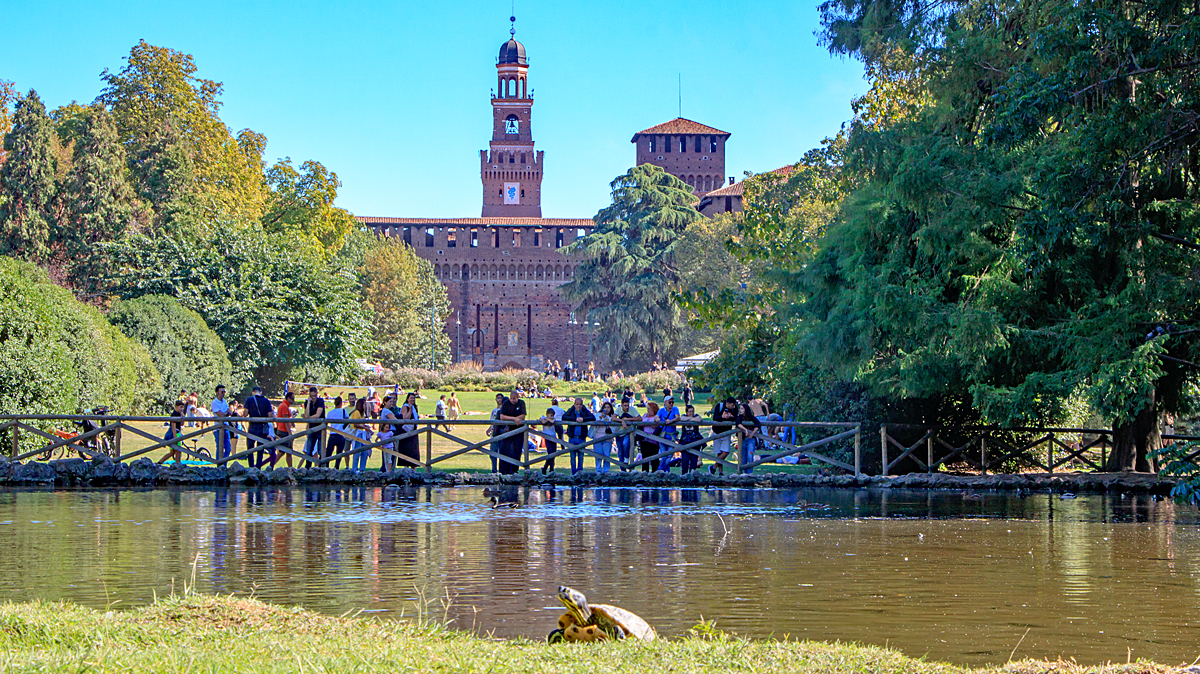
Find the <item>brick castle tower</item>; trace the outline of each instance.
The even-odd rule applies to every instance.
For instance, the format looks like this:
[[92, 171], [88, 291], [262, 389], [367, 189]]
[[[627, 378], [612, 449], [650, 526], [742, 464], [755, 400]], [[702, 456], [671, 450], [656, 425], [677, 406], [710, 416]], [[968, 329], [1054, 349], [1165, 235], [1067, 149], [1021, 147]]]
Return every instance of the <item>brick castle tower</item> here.
[[540, 193], [544, 151], [535, 151], [531, 130], [531, 110], [533, 99], [528, 86], [528, 63], [525, 47], [515, 39], [515, 23], [508, 41], [501, 46], [497, 60], [497, 89], [492, 93], [493, 131], [488, 150], [480, 150], [483, 196], [482, 217], [541, 217]]

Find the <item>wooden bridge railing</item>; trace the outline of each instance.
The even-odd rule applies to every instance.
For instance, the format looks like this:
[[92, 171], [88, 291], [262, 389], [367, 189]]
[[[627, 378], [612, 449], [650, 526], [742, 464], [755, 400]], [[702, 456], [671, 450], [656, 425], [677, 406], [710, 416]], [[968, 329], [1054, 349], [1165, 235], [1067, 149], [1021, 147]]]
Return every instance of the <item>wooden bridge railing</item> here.
[[[941, 427], [900, 424], [883, 424], [880, 429], [882, 475], [889, 475], [897, 465], [908, 458], [922, 469], [931, 473], [953, 462], [964, 463], [984, 474], [1008, 461], [1016, 459], [1050, 473], [1056, 469], [1072, 463], [1101, 472], [1112, 444], [1111, 429], [1065, 428]], [[914, 443], [906, 444], [895, 437], [897, 431], [906, 433], [910, 438], [917, 433], [922, 433]], [[888, 449], [893, 447], [898, 453], [894, 455]]]
[[[270, 450], [321, 466], [375, 449], [394, 459], [396, 465], [431, 470], [438, 464], [468, 453], [480, 453], [526, 470], [571, 453], [606, 461], [619, 470], [632, 470], [685, 452], [743, 474], [785, 456], [803, 454], [809, 459], [861, 475], [861, 427], [860, 423], [759, 421], [763, 432], [754, 438], [757, 456], [743, 457], [742, 450], [748, 439], [739, 429], [715, 432], [711, 420], [695, 422], [627, 420], [627, 426], [612, 422], [557, 422], [561, 427], [588, 426], [588, 437], [577, 445], [544, 429], [540, 419], [517, 424], [489, 420], [379, 419], [118, 416], [108, 415], [0, 415], [0, 439], [7, 435], [11, 441], [11, 462], [71, 453], [89, 457], [107, 456], [116, 461], [126, 461], [157, 451], [173, 449], [188, 457], [220, 466]], [[226, 456], [212, 455], [183, 443], [220, 431], [256, 442], [256, 446]], [[447, 427], [493, 427], [519, 426], [478, 441], [455, 435]], [[249, 432], [250, 425], [273, 425], [278, 422], [297, 426], [288, 436], [260, 435]], [[397, 450], [400, 441], [424, 436], [424, 457], [415, 459]], [[316, 434], [322, 437], [323, 454], [316, 458], [291, 446]], [[522, 451], [517, 459], [493, 449], [496, 442], [521, 436]], [[629, 438], [629, 459], [621, 460], [615, 451], [607, 456], [595, 449], [597, 444], [612, 442], [611, 451], [617, 448], [619, 438]], [[349, 427], [354, 425], [397, 430], [391, 437], [380, 438], [377, 431], [368, 439], [358, 438]], [[529, 437], [556, 443], [561, 449], [539, 456], [530, 456]], [[825, 448], [840, 442], [847, 446], [853, 441], [853, 464], [830, 455]], [[183, 425], [179, 434], [168, 439], [146, 429], [147, 424], [164, 426], [172, 422]], [[684, 443], [679, 438], [687, 425], [709, 430], [699, 441]], [[327, 454], [327, 437], [336, 434], [346, 438], [346, 449], [336, 454]], [[729, 456], [716, 456], [707, 445], [720, 438], [731, 438]], [[636, 460], [639, 439], [657, 443], [659, 452]], [[433, 437], [447, 439], [455, 449], [434, 456]], [[126, 452], [125, 437], [130, 434], [148, 441], [147, 445]], [[85, 422], [93, 427], [75, 435], [61, 429]], [[676, 428], [673, 439], [655, 434], [662, 426]], [[611, 435], [593, 437], [597, 426], [616, 429]], [[798, 437], [833, 433], [806, 443]]]

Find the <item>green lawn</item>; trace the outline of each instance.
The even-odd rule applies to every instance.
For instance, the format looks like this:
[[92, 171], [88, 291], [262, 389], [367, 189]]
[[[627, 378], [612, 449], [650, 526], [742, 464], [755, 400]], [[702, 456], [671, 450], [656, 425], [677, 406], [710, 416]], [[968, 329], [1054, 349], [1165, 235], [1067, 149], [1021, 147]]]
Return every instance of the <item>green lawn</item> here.
[[[642, 642], [548, 645], [539, 640], [496, 640], [447, 629], [435, 624], [324, 616], [296, 608], [273, 606], [249, 598], [188, 595], [160, 599], [152, 606], [126, 611], [98, 611], [67, 603], [34, 602], [0, 604], [0, 672], [315, 672], [332, 674], [370, 672], [481, 672], [509, 673], [574, 672], [578, 673], [737, 672], [796, 674], [933, 674], [1007, 672], [1014, 674], [1161, 673], [1176, 670], [1148, 663], [1083, 668], [1066, 662], [1023, 661], [996, 668], [969, 669], [915, 659], [887, 649], [834, 643], [738, 639], [703, 627], [688, 638]], [[530, 625], [530, 633], [546, 633], [547, 625]]]

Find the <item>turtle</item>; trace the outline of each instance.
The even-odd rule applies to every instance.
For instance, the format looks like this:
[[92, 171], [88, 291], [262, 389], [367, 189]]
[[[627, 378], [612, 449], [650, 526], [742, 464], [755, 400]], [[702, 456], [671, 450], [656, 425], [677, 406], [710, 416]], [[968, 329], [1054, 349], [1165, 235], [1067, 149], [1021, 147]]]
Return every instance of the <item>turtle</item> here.
[[614, 606], [602, 604], [589, 604], [584, 594], [570, 587], [560, 586], [557, 595], [558, 599], [567, 607], [568, 611], [560, 616], [558, 622], [558, 629], [553, 630], [547, 637], [548, 643], [573, 642], [584, 642], [631, 639], [650, 641], [656, 638], [655, 631], [640, 617], [627, 610]]

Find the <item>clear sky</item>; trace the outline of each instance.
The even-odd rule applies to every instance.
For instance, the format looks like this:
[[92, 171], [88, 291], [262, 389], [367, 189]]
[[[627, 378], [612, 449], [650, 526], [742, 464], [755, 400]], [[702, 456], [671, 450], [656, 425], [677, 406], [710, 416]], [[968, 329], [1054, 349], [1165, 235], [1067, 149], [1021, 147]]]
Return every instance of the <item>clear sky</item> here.
[[[139, 38], [194, 55], [202, 77], [225, 83], [223, 118], [235, 133], [246, 126], [268, 136], [267, 161], [290, 155], [297, 163], [315, 158], [337, 173], [343, 183], [337, 204], [359, 215], [430, 217], [478, 217], [481, 206], [478, 151], [487, 147], [491, 129], [489, 90], [494, 86], [496, 54], [508, 35], [511, 0], [408, 2], [217, 1], [184, 3], [155, 0], [0, 0], [5, 39], [0, 40], [0, 78], [14, 80], [19, 90], [36, 89], [50, 108], [75, 100], [88, 103], [99, 93], [103, 69], [118, 70]], [[816, 43], [817, 2], [719, 2], [707, 0], [616, 0], [606, 3], [521, 0], [517, 4], [517, 37], [528, 48], [530, 85], [535, 91], [532, 127], [537, 148], [546, 152], [542, 193], [544, 217], [590, 217], [609, 201], [608, 181], [633, 165], [632, 133], [678, 116], [677, 77], [682, 76], [682, 116], [729, 132], [726, 175], [769, 170], [795, 161], [850, 118], [850, 100], [866, 90], [860, 64], [831, 56]]]

